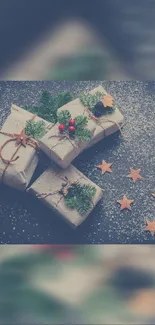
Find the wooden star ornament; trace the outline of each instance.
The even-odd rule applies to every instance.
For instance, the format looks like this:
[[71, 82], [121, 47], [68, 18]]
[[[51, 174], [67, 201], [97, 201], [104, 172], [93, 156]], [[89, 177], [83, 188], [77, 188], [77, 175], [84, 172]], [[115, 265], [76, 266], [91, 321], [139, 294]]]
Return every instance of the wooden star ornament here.
[[131, 210], [131, 203], [135, 202], [133, 201], [135, 200], [128, 200], [126, 195], [124, 195], [122, 200], [118, 200], [117, 203], [118, 203], [122, 206], [120, 206], [120, 210], [122, 210], [126, 209]]
[[113, 107], [114, 102], [114, 98], [109, 94], [105, 94], [107, 95], [103, 96], [101, 100], [105, 108], [106, 107]]
[[106, 173], [107, 172], [112, 173], [112, 169], [110, 168], [112, 165], [112, 163], [108, 163], [104, 160], [102, 160], [102, 164], [101, 165], [97, 165], [97, 168], [101, 169], [102, 175]]
[[130, 173], [127, 177], [132, 179], [134, 183], [139, 179], [142, 179], [143, 178], [140, 174], [141, 169], [134, 170], [133, 168], [130, 168]]
[[155, 197], [155, 193], [152, 193], [152, 196]]
[[25, 148], [26, 146], [28, 137], [25, 135], [25, 131], [23, 129], [17, 137], [16, 144], [17, 145], [22, 144]]
[[155, 220], [152, 221], [152, 222], [148, 220], [146, 220], [147, 225], [148, 226], [143, 229], [146, 231], [150, 231], [151, 235], [154, 236], [155, 232]]

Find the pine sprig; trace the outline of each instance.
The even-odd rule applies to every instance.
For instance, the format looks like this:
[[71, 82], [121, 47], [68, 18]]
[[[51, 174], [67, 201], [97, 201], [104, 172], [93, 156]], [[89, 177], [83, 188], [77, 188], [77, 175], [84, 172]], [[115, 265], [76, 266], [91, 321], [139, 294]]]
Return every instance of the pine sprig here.
[[83, 141], [87, 141], [91, 140], [92, 136], [92, 133], [86, 128], [84, 127], [86, 127], [88, 122], [88, 118], [85, 116], [79, 116], [75, 118], [76, 126], [75, 137], [79, 139], [77, 140]]
[[67, 128], [69, 124], [69, 122], [70, 118], [71, 120], [71, 115], [69, 111], [67, 110], [63, 110], [57, 114], [57, 119], [60, 124], [64, 124]]
[[45, 135], [46, 131], [46, 126], [44, 122], [45, 121], [40, 121], [36, 122], [31, 120], [29, 120], [26, 122], [25, 133], [28, 136], [30, 136], [34, 139], [38, 141], [39, 140]]
[[80, 101], [84, 107], [86, 107], [97, 117], [101, 117], [102, 115], [111, 114], [114, 110], [116, 108], [112, 107], [104, 107], [102, 102], [101, 100], [104, 95], [105, 97], [105, 93], [97, 91], [95, 94], [83, 93], [80, 96]]
[[92, 137], [92, 136], [91, 132], [87, 129], [82, 128], [80, 129], [77, 128], [75, 132], [75, 138], [76, 138], [80, 141], [90, 141]]
[[84, 128], [87, 124], [88, 122], [88, 118], [85, 116], [78, 116], [75, 118], [76, 126], [79, 130], [80, 129]]
[[44, 90], [41, 94], [40, 99], [38, 106], [25, 106], [24, 109], [38, 115], [40, 117], [52, 123], [57, 123], [57, 109], [74, 99], [71, 93], [69, 92], [61, 92], [54, 96], [51, 96], [49, 91]]
[[65, 204], [70, 208], [72, 209], [76, 209], [81, 215], [83, 215], [90, 210], [93, 206], [92, 199], [94, 196], [96, 192], [96, 188], [90, 185], [75, 183], [76, 184], [72, 184], [68, 192], [67, 196], [64, 197]]
[[79, 98], [80, 98], [80, 100], [83, 105], [88, 108], [92, 111], [94, 107], [101, 99], [105, 94], [105, 93], [97, 91], [95, 94], [86, 93], [82, 93]]

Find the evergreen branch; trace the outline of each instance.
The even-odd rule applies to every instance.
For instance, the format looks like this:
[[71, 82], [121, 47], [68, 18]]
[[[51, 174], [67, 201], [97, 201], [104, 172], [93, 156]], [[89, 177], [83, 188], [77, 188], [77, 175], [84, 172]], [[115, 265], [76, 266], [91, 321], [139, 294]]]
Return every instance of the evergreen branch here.
[[64, 197], [65, 204], [70, 208], [73, 209], [75, 209], [82, 215], [86, 213], [88, 211], [93, 207], [92, 199], [94, 196], [96, 192], [96, 188], [90, 185], [75, 183], [76, 184], [72, 184], [68, 192], [67, 196]]
[[85, 116], [78, 116], [75, 118], [76, 126], [78, 129], [84, 128], [87, 124], [88, 122], [88, 118]]
[[40, 106], [44, 109], [46, 110], [49, 105], [50, 99], [50, 93], [48, 91], [44, 90], [43, 90], [41, 94], [40, 101]]
[[57, 114], [57, 120], [60, 124], [64, 124], [67, 128], [70, 118], [71, 120], [71, 115], [69, 111], [67, 110], [63, 110]]
[[46, 126], [44, 121], [40, 121], [36, 122], [32, 120], [30, 120], [26, 122], [25, 133], [27, 136], [31, 136], [34, 139], [38, 141], [40, 139], [45, 135], [46, 131]]
[[82, 215], [84, 215], [87, 211], [91, 210], [93, 206], [92, 202], [88, 201], [82, 202], [84, 201], [79, 201], [79, 205], [78, 203], [76, 210], [77, 209], [78, 212]]
[[80, 190], [82, 198], [83, 196], [89, 198], [87, 199], [92, 199], [96, 192], [96, 190], [94, 186], [90, 185], [89, 186], [85, 184], [81, 187], [80, 185]]
[[73, 95], [69, 92], [61, 92], [56, 96], [55, 97], [55, 101], [57, 105], [55, 106], [59, 107], [57, 106], [61, 107], [69, 102], [73, 100]]
[[76, 129], [75, 134], [75, 139], [77, 136], [78, 140], [83, 141], [87, 141], [91, 140], [92, 136], [92, 134], [90, 130], [86, 129]]
[[97, 91], [95, 94], [86, 93], [82, 93], [79, 98], [80, 98], [80, 100], [83, 105], [88, 108], [92, 111], [94, 107], [101, 99], [105, 94], [105, 93]]
[[33, 107], [29, 106], [24, 106], [24, 109], [32, 113], [33, 114], [39, 115], [38, 114], [38, 106], [31, 106]]
[[69, 92], [61, 92], [54, 96], [51, 96], [49, 91], [44, 90], [41, 94], [40, 99], [38, 106], [25, 106], [24, 109], [38, 115], [40, 117], [52, 123], [57, 123], [57, 109], [64, 105], [71, 101], [73, 98], [72, 94]]

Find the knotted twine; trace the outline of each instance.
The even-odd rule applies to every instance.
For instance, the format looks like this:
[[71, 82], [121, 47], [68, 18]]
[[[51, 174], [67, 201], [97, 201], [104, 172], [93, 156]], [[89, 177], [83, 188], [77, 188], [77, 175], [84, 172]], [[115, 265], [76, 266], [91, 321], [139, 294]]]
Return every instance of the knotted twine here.
[[[19, 158], [19, 156], [16, 156], [21, 146], [25, 147], [28, 145], [36, 149], [38, 149], [38, 142], [35, 140], [30, 136], [26, 136], [25, 133], [25, 128], [23, 128], [19, 134], [11, 133], [0, 131], [0, 134], [2, 134], [10, 137], [10, 139], [6, 140], [2, 146], [0, 148], [0, 157], [4, 164], [6, 165], [3, 171], [2, 178], [1, 176], [1, 181], [3, 184], [5, 174], [10, 164], [11, 163], [17, 161]], [[10, 159], [5, 159], [3, 156], [2, 152], [3, 150], [10, 141], [15, 141], [15, 147], [17, 147]], [[37, 117], [34, 114], [30, 120], [33, 120]]]

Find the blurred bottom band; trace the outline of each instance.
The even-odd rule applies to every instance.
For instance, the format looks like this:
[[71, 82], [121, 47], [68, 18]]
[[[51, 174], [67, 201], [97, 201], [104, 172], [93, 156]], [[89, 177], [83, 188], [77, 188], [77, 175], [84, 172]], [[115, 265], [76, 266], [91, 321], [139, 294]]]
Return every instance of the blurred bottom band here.
[[155, 324], [155, 264], [154, 259], [155, 247], [152, 245], [135, 245], [131, 246], [123, 245], [96, 245], [92, 246], [86, 245], [0, 245], [0, 324], [79, 324]]

